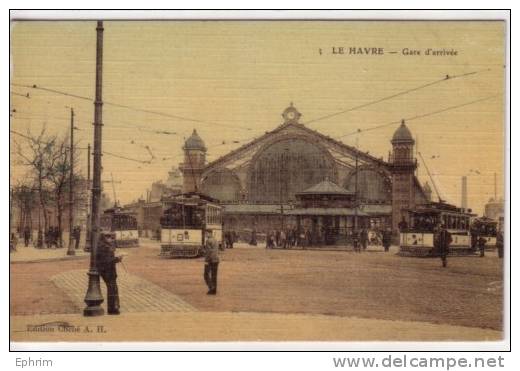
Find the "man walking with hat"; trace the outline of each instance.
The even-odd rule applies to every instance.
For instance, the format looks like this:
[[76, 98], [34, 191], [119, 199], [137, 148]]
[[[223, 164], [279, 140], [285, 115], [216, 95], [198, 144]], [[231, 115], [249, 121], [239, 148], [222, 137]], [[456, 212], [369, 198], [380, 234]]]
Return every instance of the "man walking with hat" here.
[[207, 293], [209, 295], [216, 295], [217, 291], [217, 279], [219, 260], [219, 248], [218, 243], [213, 236], [213, 233], [211, 229], [206, 229], [205, 250], [205, 258], [204, 275], [204, 279], [209, 289]]

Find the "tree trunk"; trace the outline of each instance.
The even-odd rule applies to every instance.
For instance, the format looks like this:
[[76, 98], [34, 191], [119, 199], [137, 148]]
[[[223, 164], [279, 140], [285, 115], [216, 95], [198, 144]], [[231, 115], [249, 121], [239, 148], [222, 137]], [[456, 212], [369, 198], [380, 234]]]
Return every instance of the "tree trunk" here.
[[48, 216], [46, 208], [46, 205], [43, 194], [42, 175], [40, 171], [38, 182], [39, 188], [39, 192], [40, 208], [42, 209], [44, 220], [44, 227], [43, 231], [46, 232], [48, 229]]
[[62, 236], [62, 212], [63, 214], [61, 198], [58, 194], [57, 205], [57, 209], [58, 229], [58, 242], [60, 249], [63, 245]]

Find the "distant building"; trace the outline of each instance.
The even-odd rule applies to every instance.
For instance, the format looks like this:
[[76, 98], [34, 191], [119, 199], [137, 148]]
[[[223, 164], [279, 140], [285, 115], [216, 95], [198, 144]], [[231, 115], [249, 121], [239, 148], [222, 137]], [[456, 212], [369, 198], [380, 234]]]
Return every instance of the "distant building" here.
[[499, 220], [501, 216], [503, 219], [504, 213], [504, 201], [502, 198], [498, 199], [491, 198], [485, 206], [484, 211], [484, 216], [494, 220]]
[[141, 198], [131, 203], [124, 206], [124, 209], [134, 212], [136, 216], [139, 234], [143, 237], [154, 238], [158, 238], [160, 226], [159, 221], [164, 209], [168, 207], [167, 200], [176, 195], [182, 193], [183, 181], [182, 173], [177, 168], [172, 168], [168, 173], [168, 178], [165, 182], [159, 181], [152, 183], [151, 188], [147, 191], [147, 195], [146, 199]]

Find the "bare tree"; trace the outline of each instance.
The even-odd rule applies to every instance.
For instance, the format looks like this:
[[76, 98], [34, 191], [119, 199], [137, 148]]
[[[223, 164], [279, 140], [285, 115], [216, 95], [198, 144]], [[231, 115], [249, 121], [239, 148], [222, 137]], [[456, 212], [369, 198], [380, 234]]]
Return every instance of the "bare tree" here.
[[[70, 155], [69, 137], [66, 136], [62, 139], [58, 139], [55, 143], [54, 148], [51, 155], [47, 157], [48, 164], [46, 164], [52, 191], [55, 200], [56, 212], [58, 224], [59, 238], [58, 242], [60, 247], [63, 245], [62, 237], [63, 215], [66, 197], [70, 190]], [[72, 189], [74, 193], [81, 193], [80, 187], [75, 186], [80, 184], [81, 176], [75, 174], [73, 178]], [[74, 167], [78, 168], [79, 157], [77, 151], [77, 144], [74, 147]], [[79, 200], [82, 197], [74, 197]]]
[[[48, 229], [49, 222], [48, 209], [48, 197], [49, 193], [46, 188], [49, 180], [49, 169], [53, 167], [51, 164], [55, 161], [54, 150], [57, 138], [56, 136], [47, 136], [45, 132], [44, 126], [38, 135], [33, 135], [28, 130], [26, 137], [27, 148], [17, 145], [17, 152], [25, 166], [29, 167], [29, 175], [33, 177], [39, 197], [40, 208], [43, 214], [44, 230]], [[39, 225], [39, 235], [41, 232], [41, 228]]]
[[27, 226], [32, 230], [33, 227], [32, 222], [32, 217], [34, 206], [34, 202], [37, 198], [37, 194], [32, 184], [31, 184], [25, 179], [18, 181], [17, 186], [14, 186], [12, 191], [13, 203], [15, 203], [19, 209], [19, 218], [18, 225], [20, 229], [18, 232], [22, 232]]
[[70, 165], [67, 144], [68, 140], [66, 136], [63, 140], [58, 140], [56, 141], [51, 155], [45, 159], [49, 162], [45, 163], [46, 169], [53, 193], [55, 202], [58, 227], [58, 241], [59, 247], [63, 247], [62, 232], [64, 201], [64, 197], [68, 188]]

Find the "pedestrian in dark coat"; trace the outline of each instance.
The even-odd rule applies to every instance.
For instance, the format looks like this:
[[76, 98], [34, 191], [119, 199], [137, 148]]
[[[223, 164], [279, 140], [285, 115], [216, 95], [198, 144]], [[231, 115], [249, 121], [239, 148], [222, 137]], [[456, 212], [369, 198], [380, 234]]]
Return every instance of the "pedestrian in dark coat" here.
[[399, 231], [406, 231], [408, 228], [408, 224], [403, 216], [402, 219], [398, 224]]
[[28, 247], [31, 237], [31, 231], [28, 225], [24, 229], [24, 243], [25, 247]]
[[207, 293], [209, 295], [216, 295], [217, 291], [217, 279], [219, 260], [219, 248], [217, 242], [213, 236], [212, 231], [208, 229], [206, 232], [205, 247], [205, 258], [204, 275], [204, 279], [209, 289]]
[[449, 252], [449, 245], [451, 244], [452, 240], [451, 234], [449, 233], [444, 225], [441, 225], [437, 233], [436, 239], [437, 245], [437, 249], [441, 258], [443, 267], [447, 267], [447, 256]]
[[384, 249], [385, 252], [388, 252], [391, 245], [391, 241], [392, 235], [390, 230], [389, 229], [385, 229], [383, 232], [382, 237], [382, 242]]
[[107, 314], [116, 315], [120, 314], [120, 307], [117, 282], [117, 275], [116, 264], [122, 261], [122, 256], [116, 257], [115, 254], [116, 247], [115, 242], [115, 234], [108, 232], [103, 232], [100, 234], [97, 253], [97, 268], [99, 273], [107, 287]]
[[363, 249], [364, 250], [366, 250], [368, 245], [368, 231], [364, 228], [363, 228], [360, 233], [360, 242]]
[[355, 252], [361, 252], [360, 246], [359, 233], [360, 232], [354, 231], [352, 237], [353, 247]]
[[256, 246], [257, 244], [257, 234], [256, 229], [253, 229], [251, 234], [251, 238], [249, 244], [253, 246]]
[[45, 238], [44, 236], [45, 242], [45, 244], [47, 248], [49, 248], [51, 247], [52, 239], [52, 227], [49, 227], [45, 232]]
[[81, 236], [81, 228], [78, 226], [76, 226], [73, 231], [74, 233], [75, 245], [75, 249], [78, 249], [79, 247], [80, 240]]
[[504, 239], [503, 232], [500, 231], [497, 233], [496, 244], [498, 252], [498, 256], [499, 258], [503, 258], [504, 246]]
[[480, 252], [480, 257], [484, 257], [485, 255], [485, 246], [487, 241], [483, 236], [479, 236], [477, 240], [477, 244]]

